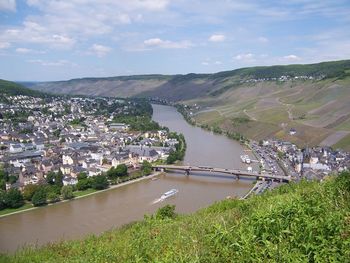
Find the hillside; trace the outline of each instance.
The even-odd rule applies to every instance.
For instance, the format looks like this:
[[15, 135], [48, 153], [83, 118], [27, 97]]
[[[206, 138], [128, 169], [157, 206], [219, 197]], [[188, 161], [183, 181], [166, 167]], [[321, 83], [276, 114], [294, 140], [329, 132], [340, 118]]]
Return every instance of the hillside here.
[[42, 96], [45, 94], [42, 92], [38, 91], [27, 88], [22, 85], [18, 84], [14, 82], [4, 80], [0, 79], [0, 95], [4, 94], [9, 95], [21, 95], [34, 96], [34, 97], [38, 96]]
[[348, 262], [350, 255], [350, 174], [346, 172], [336, 177], [329, 178], [323, 182], [303, 182], [283, 186], [260, 196], [256, 196], [246, 200], [225, 200], [197, 212], [191, 215], [171, 217], [171, 213], [159, 213], [154, 217], [147, 217], [143, 221], [131, 224], [119, 229], [107, 232], [98, 237], [92, 236], [80, 241], [70, 241], [49, 245], [43, 248], [22, 250], [13, 256], [0, 256], [0, 262], [221, 262]]
[[240, 83], [240, 81], [248, 79], [271, 78], [277, 78], [281, 76], [311, 76], [315, 78], [325, 77], [326, 78], [343, 78], [350, 75], [350, 60], [345, 60], [341, 61], [327, 62], [305, 65], [271, 66], [244, 68], [212, 74], [196, 74], [192, 73], [185, 75], [140, 75], [102, 78], [86, 78], [63, 81], [35, 83], [26, 83], [33, 89], [43, 91], [70, 94], [93, 95], [124, 97], [137, 96], [146, 96], [166, 98], [173, 101], [197, 98], [202, 96], [219, 94], [227, 90]]
[[[300, 146], [321, 144], [350, 150], [350, 90], [350, 59], [341, 61], [327, 62], [305, 65], [296, 65], [257, 67], [245, 68], [211, 74], [163, 75], [149, 75], [103, 78], [89, 78], [66, 81], [31, 84], [31, 88], [43, 91], [72, 94], [115, 96], [126, 97], [130, 96], [141, 97], [157, 97], [188, 104], [198, 104], [202, 109], [193, 116], [199, 124], [205, 124], [211, 126], [218, 126], [225, 130], [239, 132], [251, 138], [258, 140], [268, 137], [275, 137], [294, 142]], [[295, 136], [290, 136], [288, 132], [292, 127], [298, 131]]]

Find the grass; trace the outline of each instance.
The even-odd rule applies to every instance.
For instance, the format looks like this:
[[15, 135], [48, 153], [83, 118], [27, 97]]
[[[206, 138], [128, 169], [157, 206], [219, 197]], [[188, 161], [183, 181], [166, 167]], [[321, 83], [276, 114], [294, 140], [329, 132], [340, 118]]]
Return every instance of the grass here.
[[39, 249], [29, 248], [19, 251], [15, 255], [7, 256], [0, 256], [0, 262], [221, 262], [349, 262], [350, 256], [350, 173], [344, 173], [337, 177], [331, 177], [323, 182], [303, 182], [286, 185], [259, 196], [254, 196], [246, 200], [224, 200], [190, 215], [180, 215], [173, 219], [161, 219], [154, 217], [147, 217], [142, 221], [127, 225], [119, 229], [106, 232], [100, 236], [91, 236], [81, 241], [67, 241], [49, 245]]
[[82, 191], [75, 191], [74, 194], [75, 197], [79, 197], [87, 195], [93, 193], [97, 192], [99, 190], [97, 190], [90, 188]]
[[344, 137], [344, 138], [340, 140], [335, 144], [332, 147], [336, 149], [340, 148], [342, 149], [346, 149], [344, 150], [350, 151], [350, 134]]
[[33, 205], [31, 203], [27, 203], [25, 204], [21, 207], [17, 208], [7, 208], [3, 210], [0, 211], [0, 216], [2, 216], [13, 213], [22, 211], [27, 210], [33, 208]]

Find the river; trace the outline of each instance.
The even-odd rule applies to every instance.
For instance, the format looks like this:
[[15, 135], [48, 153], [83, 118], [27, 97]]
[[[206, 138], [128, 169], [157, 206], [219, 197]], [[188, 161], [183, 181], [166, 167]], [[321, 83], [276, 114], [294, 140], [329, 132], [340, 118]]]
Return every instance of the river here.
[[[177, 213], [190, 213], [230, 196], [243, 196], [252, 185], [252, 180], [241, 180], [237, 181], [220, 175], [214, 176], [210, 174], [193, 174], [186, 176], [182, 173], [169, 173], [156, 180], [148, 179], [121, 187], [79, 199], [8, 216], [0, 218], [0, 252], [12, 252], [25, 245], [40, 245], [61, 240], [78, 239], [90, 234], [98, 234], [127, 223], [142, 219], [144, 215], [154, 213], [158, 208], [167, 204], [175, 204]], [[240, 155], [245, 153], [243, 147], [238, 143], [223, 136], [210, 133], [199, 128], [190, 126], [173, 107], [158, 105], [153, 105], [154, 112], [153, 119], [171, 130], [183, 133], [187, 143], [187, 149], [184, 164], [213, 166], [217, 167], [246, 169], [246, 165], [242, 164], [240, 160]], [[165, 192], [173, 188], [180, 190], [177, 195], [159, 203], [152, 203]]]

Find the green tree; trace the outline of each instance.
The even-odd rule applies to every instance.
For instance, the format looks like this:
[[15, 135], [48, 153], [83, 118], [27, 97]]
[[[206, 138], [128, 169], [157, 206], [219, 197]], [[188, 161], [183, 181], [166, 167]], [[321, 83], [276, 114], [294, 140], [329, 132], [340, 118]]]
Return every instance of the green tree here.
[[2, 179], [6, 181], [8, 181], [8, 175], [6, 171], [2, 169], [0, 169], [0, 180], [2, 180]]
[[152, 172], [152, 165], [147, 161], [143, 161], [141, 168], [141, 171], [143, 175], [150, 175]]
[[60, 199], [59, 195], [55, 192], [50, 192], [47, 194], [47, 198], [49, 202], [50, 203], [54, 203], [60, 201]]
[[78, 181], [83, 179], [87, 179], [88, 178], [87, 173], [83, 172], [80, 172], [77, 177]]
[[76, 185], [77, 190], [81, 190], [79, 191], [85, 190], [91, 187], [91, 183], [89, 178], [84, 179], [78, 180], [78, 183]]
[[34, 194], [32, 198], [32, 202], [34, 206], [39, 206], [46, 205], [47, 203], [47, 193], [45, 188], [44, 187], [40, 187]]
[[106, 189], [107, 188], [109, 184], [108, 183], [107, 177], [103, 175], [99, 175], [92, 177], [92, 188], [98, 190]]
[[17, 176], [11, 175], [8, 177], [8, 181], [11, 185], [17, 182], [18, 178]]
[[165, 219], [169, 218], [171, 219], [175, 218], [177, 214], [175, 212], [175, 205], [165, 205], [165, 206], [158, 209], [156, 213], [156, 218], [159, 219]]
[[17, 208], [22, 206], [24, 203], [23, 196], [21, 192], [17, 189], [13, 188], [8, 191], [7, 192], [4, 198], [4, 203], [5, 203], [7, 207], [13, 208]]
[[61, 190], [62, 197], [65, 201], [66, 200], [74, 198], [73, 189], [73, 187], [68, 185], [64, 186], [63, 186]]
[[25, 200], [31, 201], [32, 198], [34, 194], [40, 187], [39, 185], [33, 184], [29, 184], [25, 186], [23, 192], [23, 196]]
[[6, 181], [4, 179], [0, 179], [0, 190], [6, 190]]
[[128, 169], [126, 165], [125, 164], [121, 164], [117, 166], [116, 169], [116, 173], [118, 177], [126, 176], [128, 173]]
[[53, 185], [55, 182], [55, 176], [56, 176], [54, 172], [51, 171], [47, 173], [46, 178], [46, 182], [51, 185]]
[[60, 171], [56, 173], [54, 172], [49, 172], [46, 176], [46, 182], [51, 185], [56, 185], [60, 187], [64, 186], [63, 185], [63, 175], [61, 171]]
[[0, 191], [0, 210], [2, 210], [6, 208], [7, 206], [5, 202], [5, 200], [6, 192], [1, 190]]

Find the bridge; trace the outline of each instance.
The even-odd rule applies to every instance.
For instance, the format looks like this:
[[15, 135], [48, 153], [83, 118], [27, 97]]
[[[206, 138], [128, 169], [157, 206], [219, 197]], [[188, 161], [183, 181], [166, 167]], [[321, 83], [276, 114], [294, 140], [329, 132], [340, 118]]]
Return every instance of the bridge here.
[[188, 175], [193, 171], [219, 173], [231, 175], [236, 179], [240, 179], [240, 177], [252, 177], [258, 180], [269, 180], [283, 182], [289, 182], [293, 179], [289, 176], [273, 175], [273, 174], [253, 172], [234, 169], [214, 168], [215, 167], [201, 166], [191, 166], [163, 165], [154, 165], [151, 167], [155, 170], [159, 170], [163, 171], [170, 170], [175, 170], [184, 171], [186, 175]]

